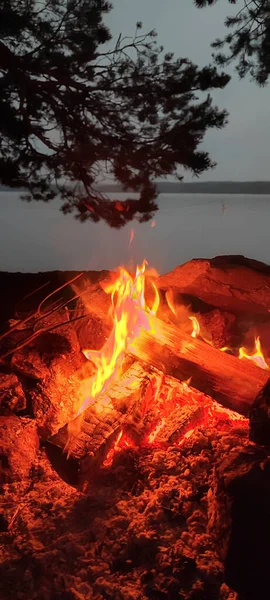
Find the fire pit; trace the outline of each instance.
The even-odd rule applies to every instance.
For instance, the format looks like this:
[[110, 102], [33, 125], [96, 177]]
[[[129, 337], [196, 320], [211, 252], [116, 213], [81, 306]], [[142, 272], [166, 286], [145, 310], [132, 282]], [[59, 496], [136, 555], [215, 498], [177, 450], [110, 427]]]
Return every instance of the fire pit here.
[[[270, 267], [241, 257], [219, 257], [210, 261], [193, 261], [160, 278], [143, 263], [133, 275], [123, 268], [113, 274], [73, 274], [60, 284], [52, 281], [49, 288], [44, 287], [45, 280], [31, 281], [26, 298], [14, 289], [15, 275], [11, 277], [12, 298], [19, 302], [16, 312], [10, 301], [9, 328], [2, 322], [1, 351], [1, 388], [0, 447], [2, 494], [0, 520], [3, 542], [1, 581], [5, 598], [166, 599], [215, 600], [268, 598], [268, 530], [270, 523], [268, 515], [270, 426], [268, 417], [270, 346], [268, 339], [270, 295]], [[11, 294], [6, 281], [5, 294]]]

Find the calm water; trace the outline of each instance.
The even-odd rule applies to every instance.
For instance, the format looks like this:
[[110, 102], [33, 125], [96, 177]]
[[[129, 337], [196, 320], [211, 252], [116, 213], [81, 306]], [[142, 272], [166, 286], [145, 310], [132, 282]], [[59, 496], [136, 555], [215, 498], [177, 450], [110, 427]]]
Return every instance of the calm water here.
[[[78, 223], [70, 216], [64, 216], [59, 211], [57, 201], [47, 204], [34, 202], [29, 204], [21, 201], [17, 193], [0, 192], [0, 270], [33, 272], [50, 270], [111, 269], [121, 264], [130, 265], [141, 261], [145, 256], [151, 266], [155, 266], [161, 274], [194, 257], [210, 257], [223, 254], [241, 254], [270, 263], [269, 225], [270, 221], [270, 196], [214, 195], [169, 194], [160, 196], [159, 201], [160, 210], [155, 217], [156, 225], [132, 223], [121, 230], [112, 230], [106, 224]], [[129, 249], [130, 229], [134, 228], [134, 239]]]

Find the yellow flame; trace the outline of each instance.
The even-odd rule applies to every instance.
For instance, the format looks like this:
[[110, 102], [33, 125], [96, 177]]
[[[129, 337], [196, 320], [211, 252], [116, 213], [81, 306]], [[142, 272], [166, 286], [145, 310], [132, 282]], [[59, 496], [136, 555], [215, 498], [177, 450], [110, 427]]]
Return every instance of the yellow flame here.
[[[87, 348], [83, 352], [86, 358], [94, 362], [97, 369], [95, 375], [83, 384], [81, 393], [82, 403], [77, 414], [81, 414], [90, 404], [95, 404], [96, 411], [101, 411], [108, 402], [102, 396], [110, 384], [121, 375], [122, 363], [125, 352], [139, 334], [141, 329], [155, 333], [152, 317], [156, 314], [159, 306], [159, 295], [156, 285], [152, 283], [155, 293], [155, 298], [151, 309], [146, 305], [145, 296], [145, 270], [147, 264], [145, 260], [142, 265], [137, 267], [135, 277], [128, 273], [124, 268], [120, 269], [119, 276], [112, 282], [103, 287], [107, 293], [111, 294], [113, 321], [113, 329], [102, 349], [98, 352]], [[85, 394], [85, 386], [88, 385], [89, 393]], [[101, 396], [100, 400], [96, 403], [96, 399]]]
[[239, 359], [245, 358], [253, 361], [258, 366], [263, 369], [269, 369], [269, 367], [264, 358], [264, 356], [261, 348], [260, 337], [256, 337], [255, 340], [255, 345], [256, 351], [251, 355], [250, 356], [242, 346], [239, 350]]
[[175, 316], [177, 316], [175, 304], [174, 303], [173, 292], [171, 288], [169, 288], [166, 292], [165, 296], [167, 304], [171, 311]]
[[192, 378], [193, 377], [189, 377], [187, 380], [182, 382], [183, 389], [186, 391], [190, 391], [190, 386], [189, 388]]
[[153, 315], [156, 315], [157, 312], [160, 304], [160, 298], [158, 290], [154, 282], [152, 282], [152, 286], [154, 289], [155, 293], [155, 297], [151, 311], [152, 316]]
[[191, 334], [191, 337], [195, 338], [199, 335], [200, 331], [200, 326], [198, 321], [196, 317], [194, 316], [190, 316], [189, 318], [192, 322], [193, 326], [193, 330]]

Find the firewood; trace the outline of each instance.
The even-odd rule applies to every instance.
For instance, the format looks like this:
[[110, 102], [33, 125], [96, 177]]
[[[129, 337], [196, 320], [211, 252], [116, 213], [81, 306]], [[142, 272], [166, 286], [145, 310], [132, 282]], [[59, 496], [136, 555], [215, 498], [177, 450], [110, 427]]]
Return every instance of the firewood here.
[[187, 404], [183, 406], [179, 406], [170, 414], [164, 419], [161, 428], [158, 427], [158, 431], [154, 438], [153, 443], [160, 445], [172, 445], [178, 442], [180, 438], [184, 436], [189, 431], [196, 428], [203, 419], [204, 411], [204, 407], [198, 405], [191, 405]]
[[245, 359], [241, 360], [214, 347], [200, 340], [182, 332], [175, 326], [166, 324], [156, 319], [157, 330], [162, 332], [162, 337], [144, 332], [133, 342], [131, 350], [133, 356], [169, 375], [181, 381], [185, 381], [190, 378], [193, 387], [210, 396], [224, 406], [238, 412], [247, 417], [254, 400], [269, 378], [269, 371], [260, 368], [250, 361]]
[[[102, 397], [97, 400], [98, 409], [94, 405], [87, 409], [80, 424], [80, 429], [70, 441], [69, 436], [70, 427], [64, 426], [57, 434], [50, 438], [47, 448], [50, 460], [54, 462], [54, 450], [57, 446], [62, 452], [61, 468], [63, 477], [69, 477], [68, 469], [71, 462], [78, 472], [75, 478], [76, 487], [80, 487], [85, 480], [86, 474], [100, 466], [104, 460], [110, 448], [119, 434], [125, 420], [132, 411], [144, 392], [147, 385], [151, 380], [151, 368], [145, 368], [136, 361], [125, 373], [117, 383]], [[55, 451], [55, 460], [59, 463], [59, 452]], [[76, 430], [76, 421], [74, 425]]]

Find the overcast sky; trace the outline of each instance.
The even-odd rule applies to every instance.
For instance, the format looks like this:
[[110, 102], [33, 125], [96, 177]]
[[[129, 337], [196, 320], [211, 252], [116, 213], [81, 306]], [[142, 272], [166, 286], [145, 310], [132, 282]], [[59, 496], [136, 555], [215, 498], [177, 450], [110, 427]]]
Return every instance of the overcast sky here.
[[[206, 136], [203, 146], [218, 164], [216, 168], [202, 175], [200, 180], [270, 180], [270, 86], [261, 89], [247, 79], [240, 81], [236, 72], [231, 67], [232, 80], [224, 90], [214, 91], [213, 96], [216, 104], [221, 108], [225, 108], [230, 112], [229, 125], [224, 130], [212, 130]], [[114, 7], [106, 20], [115, 39], [120, 32], [124, 35], [133, 35], [137, 20], [143, 22], [143, 31], [157, 30], [158, 42], [163, 45], [165, 50], [174, 52], [176, 57], [187, 57], [197, 64], [203, 66], [211, 62], [211, 41], [217, 37], [223, 37], [225, 16], [235, 12], [235, 8], [225, 0], [221, 0], [214, 6], [199, 10], [193, 6], [193, 0], [132, 0], [113, 0]], [[191, 180], [192, 176], [185, 173], [185, 181]]]

